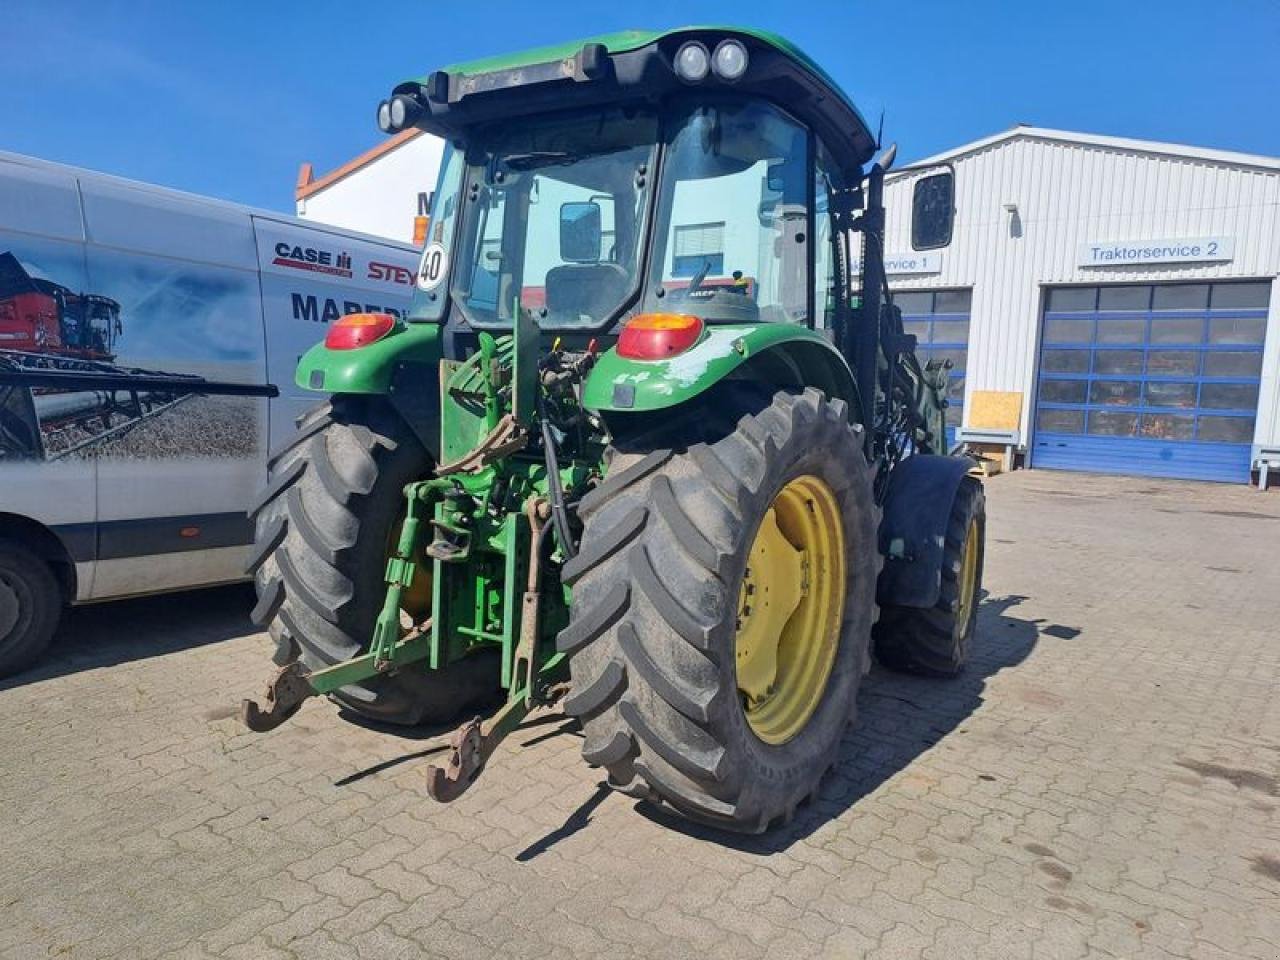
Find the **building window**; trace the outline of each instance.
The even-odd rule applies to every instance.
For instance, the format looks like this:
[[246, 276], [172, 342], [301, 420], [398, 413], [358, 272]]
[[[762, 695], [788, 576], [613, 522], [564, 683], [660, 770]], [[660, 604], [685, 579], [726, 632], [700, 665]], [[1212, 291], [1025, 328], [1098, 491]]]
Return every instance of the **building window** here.
[[913, 290], [895, 292], [893, 296], [894, 303], [902, 312], [904, 332], [917, 336], [917, 355], [923, 364], [929, 360], [949, 360], [953, 363], [948, 373], [948, 406], [946, 417], [949, 446], [954, 440], [954, 430], [963, 423], [963, 412], [971, 304], [971, 289]]
[[706, 269], [706, 276], [722, 276], [724, 271], [724, 221], [720, 222], [693, 224], [674, 227], [673, 257], [671, 273], [673, 277], [692, 277]]

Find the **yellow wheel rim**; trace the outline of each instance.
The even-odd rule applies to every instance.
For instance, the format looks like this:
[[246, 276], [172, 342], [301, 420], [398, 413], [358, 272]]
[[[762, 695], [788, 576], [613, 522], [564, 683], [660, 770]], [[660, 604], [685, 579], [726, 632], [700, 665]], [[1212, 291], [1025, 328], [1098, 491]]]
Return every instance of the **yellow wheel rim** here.
[[979, 536], [977, 517], [971, 519], [967, 530], [959, 577], [959, 593], [957, 615], [957, 623], [963, 635], [967, 631], [976, 596]]
[[750, 551], [740, 590], [735, 647], [737, 684], [748, 724], [759, 739], [770, 744], [783, 744], [801, 732], [822, 700], [836, 655], [842, 622], [846, 576], [844, 535], [839, 507], [832, 489], [822, 480], [809, 474], [793, 479], [778, 494], [763, 517]]

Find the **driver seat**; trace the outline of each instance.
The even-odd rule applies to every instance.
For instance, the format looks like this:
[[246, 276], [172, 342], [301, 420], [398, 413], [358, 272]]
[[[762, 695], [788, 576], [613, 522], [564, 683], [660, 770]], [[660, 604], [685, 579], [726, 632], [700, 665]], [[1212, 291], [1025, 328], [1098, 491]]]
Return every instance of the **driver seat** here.
[[629, 273], [619, 264], [602, 262], [590, 264], [568, 264], [553, 268], [546, 274], [545, 287], [546, 306], [549, 313], [568, 317], [575, 321], [585, 314], [599, 323], [621, 303], [630, 286]]

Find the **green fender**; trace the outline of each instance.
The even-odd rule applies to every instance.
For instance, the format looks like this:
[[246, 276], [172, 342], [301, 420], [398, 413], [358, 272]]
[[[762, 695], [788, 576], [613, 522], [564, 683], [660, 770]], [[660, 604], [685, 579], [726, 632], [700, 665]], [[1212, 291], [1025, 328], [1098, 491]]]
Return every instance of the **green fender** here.
[[310, 348], [300, 359], [295, 372], [295, 382], [300, 388], [331, 394], [384, 395], [405, 420], [434, 458], [440, 457], [440, 429], [439, 364], [443, 355], [442, 328], [435, 323], [409, 323], [398, 327], [382, 339], [357, 349], [333, 350], [320, 343]]
[[295, 374], [295, 382], [300, 388], [328, 393], [383, 394], [391, 392], [397, 368], [406, 362], [429, 363], [435, 368], [442, 356], [442, 339], [439, 325], [431, 323], [410, 323], [401, 325], [380, 340], [357, 349], [331, 350], [322, 342], [313, 346], [300, 358]]
[[712, 325], [693, 347], [675, 356], [651, 362], [619, 357], [613, 348], [601, 355], [586, 382], [583, 399], [584, 406], [607, 413], [651, 412], [675, 407], [696, 397], [731, 375], [780, 387], [818, 387], [830, 397], [846, 400], [853, 420], [860, 409], [855, 382], [845, 357], [821, 334], [805, 327], [786, 324]]

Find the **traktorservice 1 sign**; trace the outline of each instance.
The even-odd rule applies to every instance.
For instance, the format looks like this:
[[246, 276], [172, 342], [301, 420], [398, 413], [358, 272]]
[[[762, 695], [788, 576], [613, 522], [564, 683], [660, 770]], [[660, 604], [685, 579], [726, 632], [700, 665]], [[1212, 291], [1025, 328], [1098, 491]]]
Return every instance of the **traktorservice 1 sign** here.
[[1234, 248], [1234, 237], [1205, 237], [1189, 239], [1166, 239], [1131, 241], [1091, 241], [1080, 245], [1078, 264], [1083, 267], [1130, 265], [1134, 264], [1232, 261]]
[[[885, 258], [885, 272], [889, 275], [934, 274], [942, 272], [942, 256], [940, 252], [888, 253]], [[852, 266], [855, 273], [860, 271], [861, 265], [859, 261], [855, 261]]]

